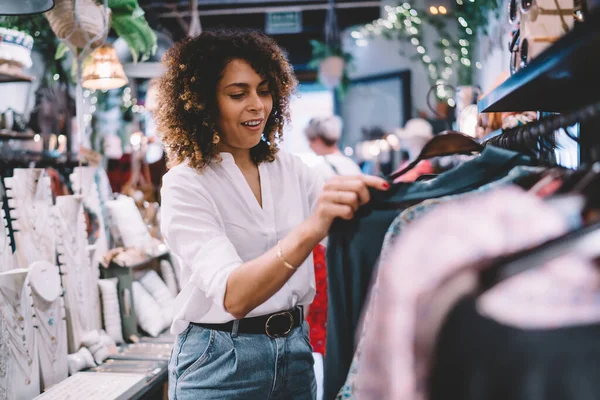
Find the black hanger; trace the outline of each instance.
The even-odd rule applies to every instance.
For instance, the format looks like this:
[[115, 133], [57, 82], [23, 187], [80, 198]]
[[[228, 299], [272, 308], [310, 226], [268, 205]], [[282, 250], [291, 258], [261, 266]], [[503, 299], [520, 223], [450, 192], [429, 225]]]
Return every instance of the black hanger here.
[[387, 178], [392, 181], [403, 175], [412, 169], [423, 160], [430, 159], [436, 157], [463, 154], [479, 153], [483, 150], [483, 146], [468, 136], [455, 131], [444, 131], [432, 139], [425, 145], [416, 159], [407, 166], [392, 173]]
[[[524, 126], [504, 131], [495, 135], [482, 143], [484, 146], [491, 145], [501, 148], [511, 150], [534, 157], [534, 158], [541, 159], [543, 155], [553, 152], [558, 147], [556, 138], [555, 131], [548, 128], [544, 125], [540, 124], [535, 126]], [[574, 140], [578, 140], [571, 135], [567, 135]]]
[[552, 153], [558, 146], [555, 131], [562, 129], [566, 136], [579, 144], [579, 139], [571, 134], [566, 128], [570, 127], [577, 123], [583, 122], [596, 117], [600, 114], [600, 102], [579, 109], [562, 114], [551, 115], [531, 123], [510, 129], [494, 131], [482, 139], [481, 142], [484, 146], [489, 144], [494, 146], [519, 152], [540, 159], [545, 154]]

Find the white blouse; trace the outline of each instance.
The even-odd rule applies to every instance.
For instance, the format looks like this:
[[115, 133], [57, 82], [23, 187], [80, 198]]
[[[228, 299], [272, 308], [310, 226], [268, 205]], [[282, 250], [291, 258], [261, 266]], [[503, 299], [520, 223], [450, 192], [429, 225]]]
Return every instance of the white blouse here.
[[[221, 153], [222, 162], [213, 162], [200, 173], [183, 163], [175, 167], [163, 176], [161, 218], [161, 229], [166, 242], [179, 263], [181, 270], [181, 291], [175, 300], [175, 312], [171, 333], [177, 334], [185, 330], [190, 322], [215, 323], [227, 322], [235, 319], [223, 306], [227, 280], [231, 272], [242, 264], [263, 254], [310, 215], [322, 186], [321, 179], [297, 157], [279, 150], [275, 161], [260, 163], [259, 168], [263, 208], [261, 208], [245, 179], [230, 153]], [[309, 256], [283, 287], [268, 300], [250, 312], [247, 317], [263, 315], [311, 303], [315, 294], [315, 282], [312, 256]]]

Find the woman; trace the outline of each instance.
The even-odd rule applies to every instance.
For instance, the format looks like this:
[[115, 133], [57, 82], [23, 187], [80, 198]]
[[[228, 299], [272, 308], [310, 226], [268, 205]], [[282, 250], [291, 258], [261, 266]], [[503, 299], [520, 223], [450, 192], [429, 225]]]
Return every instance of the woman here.
[[310, 252], [325, 237], [334, 218], [350, 219], [358, 207], [369, 200], [368, 186], [383, 190], [388, 183], [375, 177], [336, 178], [323, 188], [319, 181], [299, 159], [277, 150], [284, 124], [289, 116], [289, 97], [297, 84], [290, 65], [274, 41], [258, 32], [219, 31], [203, 33], [196, 38], [189, 38], [171, 48], [165, 58], [167, 70], [160, 84], [159, 107], [155, 115], [173, 168], [163, 178], [161, 227], [166, 241], [181, 265], [182, 289], [176, 300], [172, 333], [178, 334], [169, 365], [169, 399], [315, 399], [315, 385], [311, 353], [302, 306], [309, 305], [314, 295], [314, 274]]
[[342, 131], [342, 120], [337, 116], [328, 116], [326, 117], [316, 117], [310, 120], [305, 130], [305, 134], [313, 151], [322, 158], [321, 162], [314, 167], [325, 180], [329, 180], [336, 175], [360, 175], [362, 172], [357, 164], [351, 159], [341, 153], [338, 147], [338, 140], [340, 139]]

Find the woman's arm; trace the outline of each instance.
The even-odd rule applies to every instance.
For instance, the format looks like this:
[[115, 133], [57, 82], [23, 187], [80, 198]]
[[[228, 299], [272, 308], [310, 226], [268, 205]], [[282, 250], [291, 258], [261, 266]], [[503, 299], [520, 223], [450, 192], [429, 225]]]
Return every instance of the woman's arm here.
[[[293, 230], [281, 240], [280, 245], [284, 259], [295, 267], [300, 266], [311, 253], [313, 249], [327, 234], [333, 220], [337, 218], [352, 219], [357, 209], [369, 201], [368, 186], [381, 190], [386, 190], [389, 186], [385, 180], [371, 176], [346, 177], [338, 176], [328, 181], [320, 195], [312, 215]], [[231, 272], [227, 281], [224, 302], [225, 309], [236, 318], [240, 319], [245, 317], [248, 313], [263, 303], [279, 291], [295, 271], [286, 267], [277, 255], [278, 250], [277, 246], [260, 256], [241, 265]]]

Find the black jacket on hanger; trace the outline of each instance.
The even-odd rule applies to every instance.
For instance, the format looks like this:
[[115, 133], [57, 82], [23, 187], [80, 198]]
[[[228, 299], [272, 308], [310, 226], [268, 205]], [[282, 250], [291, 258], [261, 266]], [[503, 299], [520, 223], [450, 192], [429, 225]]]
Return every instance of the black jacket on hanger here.
[[379, 256], [385, 235], [390, 225], [403, 209], [427, 199], [465, 193], [505, 176], [516, 165], [534, 165], [535, 161], [523, 155], [511, 151], [488, 146], [482, 152], [480, 156], [438, 176], [432, 180], [409, 183], [396, 184], [387, 192], [377, 192], [373, 194], [371, 203], [360, 210], [352, 221], [337, 220], [330, 230], [327, 252], [328, 306], [326, 350], [324, 369], [324, 400], [334, 399], [345, 381], [353, 357], [355, 344], [355, 334], [376, 263]]
[[537, 329], [525, 330], [506, 326], [477, 314], [475, 299], [471, 296], [462, 300], [452, 309], [438, 336], [429, 385], [431, 400], [597, 400], [600, 396], [600, 324], [593, 324], [544, 330]]

